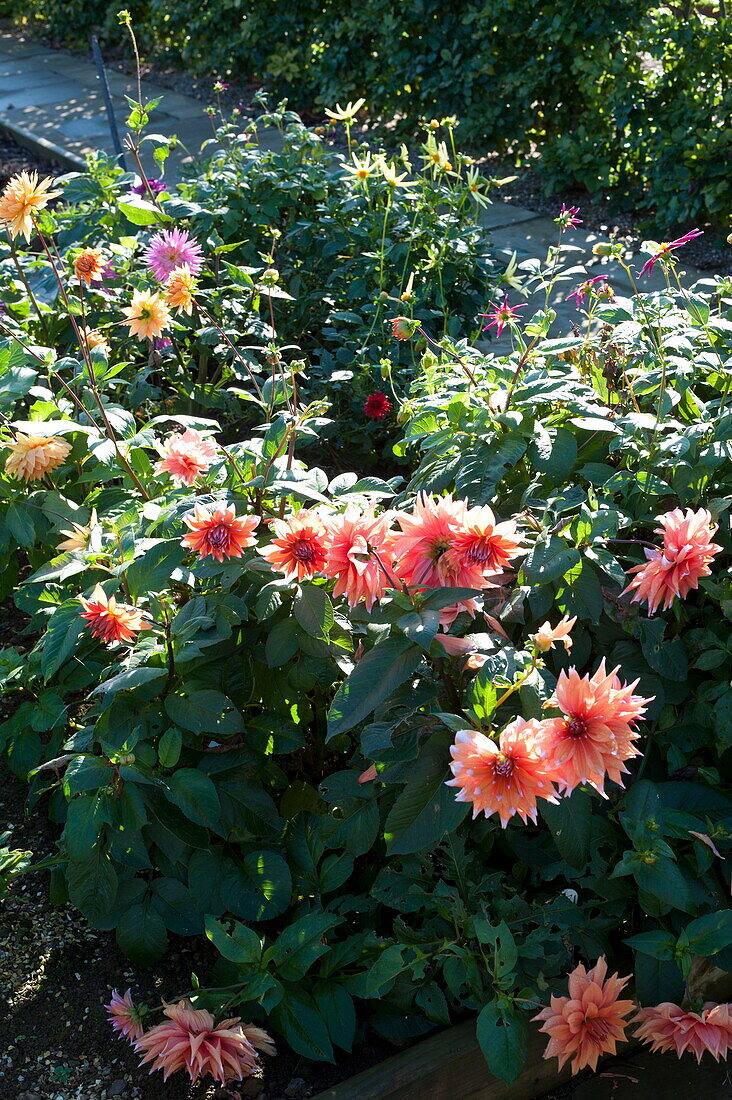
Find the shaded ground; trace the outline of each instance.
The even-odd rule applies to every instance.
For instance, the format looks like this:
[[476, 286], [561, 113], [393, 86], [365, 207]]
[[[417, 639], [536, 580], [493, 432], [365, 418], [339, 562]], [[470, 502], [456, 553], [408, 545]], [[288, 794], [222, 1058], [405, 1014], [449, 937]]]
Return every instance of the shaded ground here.
[[0, 188], [4, 187], [10, 178], [21, 171], [37, 171], [41, 174], [48, 174], [60, 171], [59, 167], [46, 159], [42, 159], [28, 150], [20, 146], [7, 134], [0, 129]]

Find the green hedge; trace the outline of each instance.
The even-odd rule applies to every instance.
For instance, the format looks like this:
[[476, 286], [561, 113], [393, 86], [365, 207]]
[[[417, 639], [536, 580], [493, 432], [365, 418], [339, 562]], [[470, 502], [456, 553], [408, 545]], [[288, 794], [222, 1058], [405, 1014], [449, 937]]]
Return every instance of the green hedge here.
[[[659, 223], [666, 228], [688, 219], [725, 219], [731, 204], [727, 165], [730, 149], [731, 20], [693, 10], [651, 7], [645, 0], [598, 0], [580, 13], [562, 0], [528, 4], [523, 0], [406, 0], [398, 4], [367, 0], [355, 6], [338, 0], [199, 0], [141, 0], [130, 9], [144, 47], [168, 54], [197, 72], [213, 72], [263, 83], [301, 109], [364, 96], [371, 110], [412, 129], [421, 117], [456, 115], [461, 121], [463, 138], [488, 148], [540, 146], [548, 185], [556, 188], [580, 183], [593, 191], [613, 188], [630, 203], [656, 210]], [[116, 18], [118, 4], [87, 0], [35, 0], [30, 11], [57, 36], [84, 38], [96, 26], [110, 50], [123, 41]], [[21, 6], [11, 0], [6, 10]]]

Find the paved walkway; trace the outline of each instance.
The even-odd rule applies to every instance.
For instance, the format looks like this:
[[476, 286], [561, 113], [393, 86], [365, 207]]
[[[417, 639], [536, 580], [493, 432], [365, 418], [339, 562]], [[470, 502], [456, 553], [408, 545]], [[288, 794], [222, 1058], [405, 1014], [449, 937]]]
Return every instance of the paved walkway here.
[[[74, 168], [84, 168], [86, 154], [101, 149], [111, 154], [114, 150], [96, 65], [61, 51], [52, 50], [35, 41], [0, 32], [0, 125], [9, 129], [19, 141]], [[178, 136], [185, 146], [173, 151], [166, 166], [166, 176], [175, 181], [182, 167], [194, 158], [203, 142], [213, 136], [212, 120], [204, 113], [205, 104], [194, 98], [170, 91], [144, 80], [142, 93], [146, 101], [161, 95], [162, 102], [153, 115], [151, 125], [153, 132]], [[490, 231], [491, 251], [506, 260], [515, 252], [519, 263], [538, 258], [545, 262], [548, 247], [557, 241], [557, 228], [551, 219], [527, 209], [496, 200], [480, 217]], [[564, 242], [576, 248], [576, 263], [586, 265], [591, 275], [606, 273], [617, 294], [627, 294], [632, 289], [620, 264], [590, 255], [592, 247], [603, 236], [577, 228], [564, 234]], [[567, 334], [583, 317], [565, 297], [585, 276], [579, 272], [567, 276], [556, 286], [549, 304], [558, 314], [555, 336]], [[107, 73], [118, 129], [123, 136], [128, 109], [124, 95], [136, 96], [136, 80], [111, 70]], [[501, 338], [485, 344], [486, 350], [502, 353], [511, 348], [510, 334], [507, 329]], [[665, 284], [659, 267], [643, 283], [644, 289], [658, 289]], [[543, 293], [529, 297], [529, 308], [521, 312], [524, 318], [545, 305]], [[687, 285], [704, 274], [687, 266]], [[279, 145], [279, 133], [272, 131], [271, 147]], [[150, 157], [149, 175], [158, 174]], [[519, 298], [515, 292], [508, 295], [512, 302]]]

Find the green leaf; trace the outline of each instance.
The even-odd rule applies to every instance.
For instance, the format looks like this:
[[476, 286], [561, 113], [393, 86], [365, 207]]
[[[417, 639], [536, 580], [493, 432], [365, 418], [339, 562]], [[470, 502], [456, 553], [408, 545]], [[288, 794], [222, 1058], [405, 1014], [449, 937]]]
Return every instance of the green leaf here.
[[136, 196], [130, 196], [119, 202], [119, 208], [129, 222], [139, 226], [145, 226], [171, 220], [168, 216], [162, 213], [157, 207], [147, 200]]
[[285, 981], [299, 982], [316, 960], [329, 951], [323, 940], [326, 932], [342, 922], [343, 918], [331, 913], [313, 912], [290, 924], [281, 934], [265, 954], [264, 959], [265, 964], [273, 963], [277, 970], [277, 977]]
[[351, 729], [365, 718], [397, 688], [414, 673], [422, 658], [422, 650], [402, 635], [393, 635], [381, 641], [360, 660], [349, 677], [339, 688], [328, 713], [328, 740]]
[[566, 543], [556, 536], [551, 536], [548, 542], [538, 542], [525, 560], [523, 566], [523, 571], [528, 579], [540, 585], [544, 585], [558, 579], [580, 562], [580, 553], [573, 547], [568, 547]]
[[668, 640], [663, 639], [666, 623], [661, 619], [639, 618], [634, 625], [639, 638], [643, 654], [650, 667], [662, 677], [675, 681], [683, 681], [687, 678], [688, 666], [686, 651], [683, 641], [679, 638]]
[[168, 797], [194, 823], [211, 828], [217, 823], [220, 815], [220, 804], [216, 789], [212, 781], [199, 770], [188, 768], [181, 768], [170, 777]]
[[603, 608], [603, 597], [600, 580], [596, 571], [587, 560], [583, 560], [565, 574], [557, 595], [557, 604], [564, 614], [578, 617], [593, 624], [599, 621]]
[[445, 785], [450, 776], [448, 762], [452, 736], [441, 731], [432, 736], [425, 744], [418, 760], [410, 769], [407, 785], [394, 804], [385, 822], [384, 833], [389, 855], [410, 854], [435, 844], [447, 833], [455, 830], [467, 813], [468, 804], [456, 801], [454, 789]]
[[680, 1003], [685, 991], [685, 980], [680, 970], [673, 960], [657, 959], [643, 953], [636, 953], [634, 972], [637, 998], [643, 1006], [656, 1005], [666, 1001]]
[[158, 758], [161, 766], [166, 769], [175, 767], [179, 760], [182, 746], [182, 733], [177, 727], [171, 727], [163, 733], [158, 746]]
[[696, 955], [709, 956], [725, 949], [732, 943], [732, 910], [726, 909], [718, 912], [708, 914], [693, 921], [685, 929], [692, 950]]
[[420, 646], [425, 652], [429, 652], [431, 645], [440, 625], [440, 611], [423, 609], [424, 610], [411, 612], [402, 616], [397, 622], [397, 626], [410, 641]]
[[514, 1082], [520, 1075], [524, 1067], [528, 1046], [528, 1025], [524, 1016], [517, 1010], [508, 1005], [493, 1001], [486, 1005], [481, 1011], [478, 1017], [476, 1031], [478, 1043], [492, 1073], [508, 1085]]
[[101, 845], [97, 845], [81, 859], [70, 860], [66, 872], [67, 883], [70, 900], [92, 924], [100, 920], [113, 909], [117, 891], [117, 876], [108, 855]]
[[541, 799], [539, 805], [541, 815], [548, 826], [560, 855], [570, 866], [579, 871], [583, 870], [591, 856], [592, 810], [592, 799], [589, 793], [577, 787], [570, 796], [562, 797], [556, 805]]
[[97, 793], [93, 795], [85, 795], [72, 799], [68, 806], [66, 823], [64, 830], [64, 841], [68, 855], [73, 860], [83, 860], [96, 844], [105, 822], [105, 803]]
[[146, 896], [141, 903], [131, 906], [124, 911], [116, 928], [116, 938], [118, 946], [131, 961], [137, 965], [144, 967], [150, 966], [163, 956], [167, 947], [168, 939], [165, 925], [162, 918], [151, 903], [150, 896]]
[[297, 621], [307, 634], [319, 640], [327, 641], [335, 620], [332, 602], [324, 587], [311, 584], [306, 584], [301, 587], [299, 595], [295, 599], [293, 605], [293, 611]]
[[202, 689], [186, 695], [168, 695], [165, 700], [165, 708], [169, 718], [177, 726], [195, 733], [208, 733], [224, 738], [243, 731], [244, 727], [242, 716], [228, 697], [220, 692], [208, 689]]
[[265, 849], [244, 855], [237, 863], [235, 872], [227, 879], [225, 886], [225, 897], [227, 908], [235, 915], [245, 920], [256, 921], [271, 919], [283, 913], [290, 904], [292, 887], [290, 871], [282, 855]]
[[367, 970], [343, 979], [343, 984], [352, 995], [364, 999], [372, 999], [382, 997], [392, 985], [397, 976], [405, 969], [403, 954], [404, 948], [394, 943], [383, 950], [377, 960], [369, 966]]
[[8, 528], [15, 539], [21, 546], [30, 547], [35, 543], [35, 527], [31, 511], [24, 505], [12, 503], [7, 508], [4, 518]]
[[333, 1050], [327, 1027], [312, 998], [304, 991], [295, 986], [288, 986], [281, 1002], [270, 1010], [270, 1018], [274, 1028], [283, 1034], [288, 1044], [295, 1052], [315, 1061], [334, 1061]]
[[680, 909], [685, 912], [693, 911], [694, 906], [687, 883], [678, 866], [668, 856], [660, 856], [651, 865], [637, 859], [633, 861], [632, 868], [634, 877], [640, 889], [659, 901], [663, 912], [673, 909]]
[[66, 664], [78, 647], [78, 643], [86, 625], [80, 614], [81, 606], [78, 600], [69, 600], [59, 606], [51, 618], [45, 635], [41, 652], [41, 671], [46, 683], [61, 668]]
[[671, 934], [659, 928], [651, 931], [638, 934], [623, 941], [636, 951], [658, 960], [673, 959], [676, 945], [676, 938]]
[[203, 929], [203, 922], [200, 911], [201, 904], [184, 884], [175, 878], [161, 877], [152, 881], [151, 888], [153, 893], [152, 904], [161, 917], [167, 929], [179, 935], [189, 936], [201, 933]]
[[332, 1043], [344, 1050], [351, 1051], [354, 1040], [356, 1027], [356, 1014], [352, 997], [341, 984], [331, 981], [317, 981], [313, 988], [313, 999], [326, 1024]]
[[298, 652], [299, 646], [297, 631], [293, 629], [293, 623], [289, 620], [279, 620], [268, 634], [265, 646], [265, 654], [268, 667], [272, 668], [279, 667], [285, 664]]
[[231, 930], [227, 932], [222, 922], [218, 921], [211, 916], [205, 916], [205, 934], [223, 957], [241, 967], [259, 967], [261, 962], [262, 948], [260, 937], [251, 929], [237, 921], [233, 923]]
[[182, 564], [186, 551], [178, 539], [158, 540], [128, 566], [126, 573], [127, 583], [132, 597], [136, 598], [143, 593], [158, 593], [168, 588], [172, 572]]

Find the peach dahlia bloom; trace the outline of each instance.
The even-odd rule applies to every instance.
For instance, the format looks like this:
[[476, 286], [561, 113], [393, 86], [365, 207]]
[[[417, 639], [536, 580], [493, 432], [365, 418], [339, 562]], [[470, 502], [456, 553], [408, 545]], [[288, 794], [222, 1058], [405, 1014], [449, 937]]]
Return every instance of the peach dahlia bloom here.
[[285, 574], [287, 578], [296, 577], [300, 581], [323, 571], [328, 553], [324, 523], [316, 513], [303, 509], [288, 520], [273, 519], [271, 526], [276, 536], [272, 543], [259, 549], [259, 553], [277, 570]]
[[108, 355], [110, 351], [110, 346], [105, 336], [97, 330], [81, 327], [80, 332], [81, 338], [88, 349], [92, 350], [97, 347], [103, 353]]
[[0, 196], [0, 219], [5, 223], [10, 236], [14, 239], [21, 234], [29, 241], [34, 230], [33, 213], [44, 208], [50, 200], [60, 195], [60, 191], [49, 190], [54, 181], [49, 177], [39, 181], [37, 172], [21, 172], [10, 180]]
[[634, 744], [639, 735], [632, 724], [644, 715], [647, 704], [652, 700], [631, 694], [638, 681], [624, 686], [616, 675], [618, 668], [607, 674], [604, 659], [593, 676], [580, 676], [574, 667], [560, 673], [553, 698], [544, 706], [556, 706], [563, 711], [563, 717], [543, 721], [542, 746], [548, 762], [552, 762], [555, 769], [555, 779], [562, 791], [571, 792], [577, 785], [588, 783], [604, 796], [605, 775], [622, 786], [621, 773], [628, 772], [623, 762], [640, 754]]
[[84, 609], [80, 614], [90, 625], [92, 635], [102, 639], [105, 643], [118, 642], [128, 643], [133, 642], [137, 634], [143, 630], [151, 628], [151, 623], [145, 619], [144, 613], [134, 606], [117, 603], [114, 596], [107, 597], [101, 586], [97, 584], [88, 600], [80, 596], [79, 601]]
[[707, 509], [696, 510], [678, 508], [657, 517], [661, 525], [655, 532], [664, 536], [663, 548], [645, 549], [647, 561], [629, 570], [629, 574], [636, 574], [623, 593], [634, 591], [632, 602], [647, 602], [649, 614], [653, 614], [660, 604], [665, 611], [676, 597], [685, 598], [691, 589], [697, 589], [699, 579], [711, 575], [710, 565], [714, 557], [722, 548], [711, 540], [718, 529]]
[[537, 797], [552, 802], [558, 801], [551, 773], [541, 755], [541, 722], [517, 718], [504, 729], [497, 744], [485, 735], [475, 730], [459, 731], [451, 748], [453, 777], [446, 785], [460, 788], [455, 801], [473, 803], [473, 819], [482, 811], [486, 816], [497, 813], [504, 829], [513, 815], [518, 814], [525, 824], [529, 817], [535, 822], [537, 813]]
[[89, 248], [79, 253], [75, 258], [73, 262], [74, 271], [78, 279], [88, 285], [96, 279], [101, 279], [105, 267], [105, 263], [101, 249]]
[[25, 482], [40, 479], [47, 473], [61, 465], [68, 456], [72, 449], [71, 445], [61, 437], [42, 435], [28, 435], [18, 432], [14, 440], [3, 444], [11, 453], [5, 464], [6, 472]]
[[455, 536], [452, 543], [445, 556], [447, 566], [457, 570], [466, 566], [479, 569], [483, 576], [503, 572], [521, 550], [520, 536], [513, 521], [497, 522], [495, 516], [490, 507], [482, 506], [469, 509], [465, 514], [464, 527]]
[[465, 530], [465, 521], [468, 509], [464, 501], [454, 500], [451, 495], [436, 497], [418, 493], [411, 513], [399, 511], [394, 514], [401, 531], [393, 535], [392, 544], [399, 575], [408, 584], [424, 588], [455, 587], [482, 587], [483, 579], [482, 568], [476, 563], [450, 557], [448, 553], [453, 547], [457, 536]]
[[642, 1008], [631, 1022], [640, 1024], [635, 1033], [638, 1039], [649, 1044], [654, 1052], [674, 1051], [679, 1058], [688, 1050], [693, 1051], [699, 1063], [705, 1050], [710, 1052], [717, 1061], [726, 1059], [732, 1044], [732, 1017], [729, 1004], [706, 1003], [700, 1013], [688, 1011], [670, 1002], [665, 1002], [653, 1007]]
[[571, 631], [576, 623], [576, 617], [564, 616], [553, 629], [548, 621], [542, 624], [536, 633], [529, 638], [540, 653], [547, 652], [553, 648], [555, 642], [561, 642], [566, 652], [570, 651], [572, 644]]
[[109, 1021], [118, 1038], [133, 1040], [141, 1039], [144, 1031], [141, 1015], [132, 1001], [131, 992], [129, 988], [122, 996], [114, 989], [109, 1004], [104, 1006], [109, 1014]]
[[252, 534], [259, 522], [259, 516], [237, 517], [234, 506], [216, 507], [211, 511], [196, 503], [194, 511], [183, 516], [184, 522], [191, 531], [180, 540], [182, 545], [198, 553], [201, 558], [212, 556], [221, 563], [226, 558], [241, 556], [245, 548], [253, 545], [255, 541]]
[[188, 428], [183, 432], [172, 435], [164, 443], [161, 450], [162, 458], [156, 465], [155, 469], [158, 474], [167, 473], [180, 485], [192, 485], [200, 474], [207, 472], [217, 455], [217, 446], [212, 439], [204, 437], [196, 429]]
[[191, 315], [193, 302], [193, 294], [197, 285], [197, 281], [188, 264], [184, 263], [175, 268], [166, 281], [164, 293], [166, 304], [177, 313], [183, 312]]
[[594, 968], [588, 971], [581, 964], [568, 976], [569, 997], [551, 997], [550, 1004], [532, 1019], [544, 1021], [541, 1031], [551, 1036], [543, 1058], [557, 1057], [560, 1069], [571, 1057], [571, 1068], [574, 1075], [587, 1066], [595, 1070], [600, 1056], [607, 1053], [615, 1054], [617, 1041], [625, 1041], [626, 1016], [635, 1007], [633, 1001], [618, 998], [631, 976], [620, 979], [617, 974], [607, 977], [607, 964], [604, 956], [599, 958]]
[[267, 1033], [256, 1027], [242, 1027], [238, 1017], [225, 1020], [217, 1025], [211, 1013], [202, 1009], [195, 1009], [189, 1000], [183, 999], [175, 1004], [165, 1005], [164, 1012], [168, 1020], [150, 1029], [135, 1043], [136, 1052], [143, 1054], [140, 1065], [150, 1064], [150, 1073], [161, 1069], [165, 1081], [173, 1072], [186, 1071], [192, 1082], [205, 1075], [210, 1075], [221, 1084], [251, 1076], [260, 1066], [257, 1049], [271, 1055], [275, 1053], [273, 1043]]
[[170, 323], [170, 313], [167, 305], [160, 298], [159, 294], [146, 291], [134, 290], [130, 306], [121, 309], [128, 319], [125, 323], [129, 329], [130, 333], [140, 339], [152, 339], [159, 336]]
[[377, 516], [370, 512], [361, 513], [354, 505], [349, 505], [343, 513], [333, 517], [326, 523], [325, 542], [327, 556], [323, 566], [324, 575], [335, 579], [334, 596], [345, 595], [351, 608], [363, 600], [368, 611], [384, 594], [398, 583], [391, 571], [391, 514], [387, 512]]

